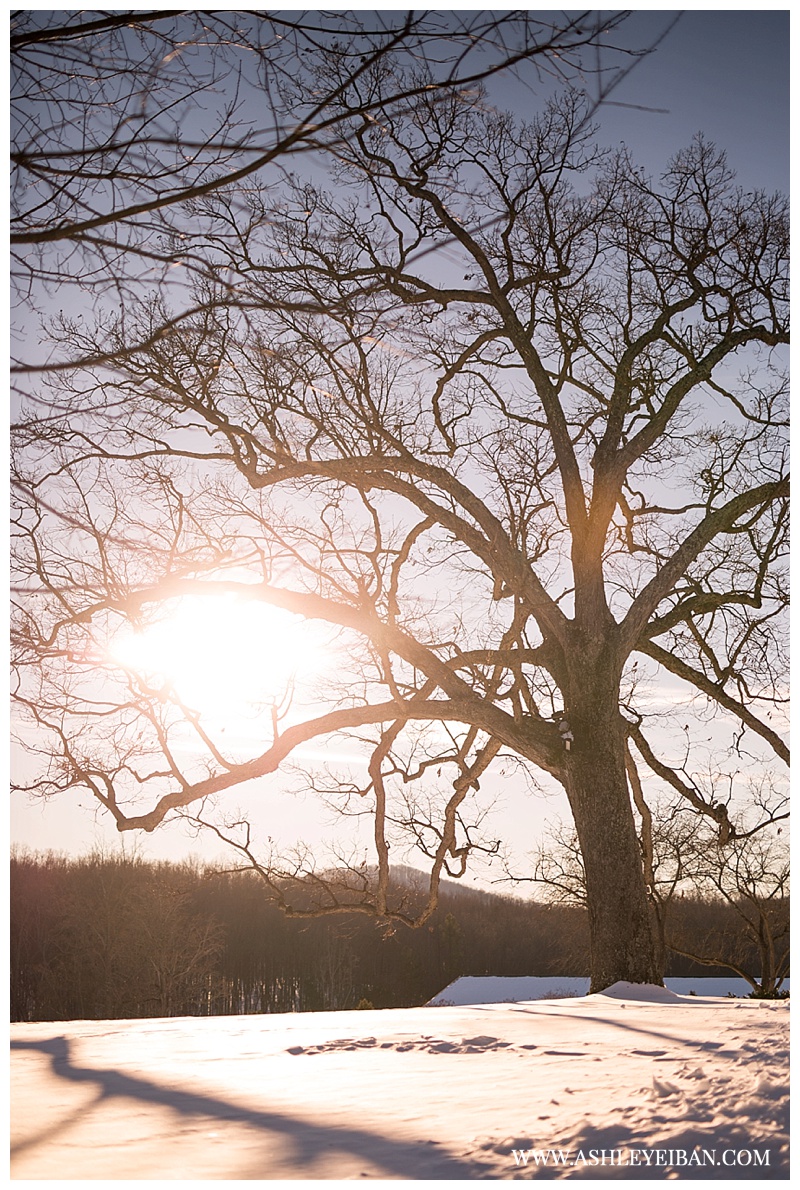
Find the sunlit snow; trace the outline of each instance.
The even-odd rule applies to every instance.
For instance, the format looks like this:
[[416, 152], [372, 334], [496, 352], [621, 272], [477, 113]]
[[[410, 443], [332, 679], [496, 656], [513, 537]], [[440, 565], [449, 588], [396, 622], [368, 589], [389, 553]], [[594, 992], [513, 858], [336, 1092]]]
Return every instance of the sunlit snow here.
[[[788, 1174], [788, 1005], [784, 1002], [684, 996], [661, 989], [616, 985], [605, 994], [534, 1002], [287, 1015], [18, 1024], [12, 1026], [13, 1177], [28, 1179], [498, 1179], [521, 1177], [787, 1178]], [[536, 1165], [534, 1152], [560, 1151], [566, 1164]]]

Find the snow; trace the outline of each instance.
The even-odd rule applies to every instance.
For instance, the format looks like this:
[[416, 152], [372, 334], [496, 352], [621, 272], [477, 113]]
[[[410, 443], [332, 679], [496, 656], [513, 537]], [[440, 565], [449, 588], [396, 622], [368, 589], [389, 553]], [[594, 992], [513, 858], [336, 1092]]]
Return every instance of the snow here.
[[[285, 1015], [16, 1024], [12, 1026], [12, 1176], [40, 1180], [454, 1179], [463, 1180], [547, 1176], [785, 1179], [788, 1175], [788, 1004], [783, 1002], [685, 997], [656, 988], [616, 985], [603, 994], [521, 1003]], [[533, 1150], [561, 1150], [571, 1165], [536, 1165]]]
[[[507, 1003], [587, 995], [590, 981], [588, 977], [561, 977], [557, 976], [531, 977], [463, 976], [449, 985], [428, 1003], [432, 1006], [464, 1005], [492, 1003]], [[689, 995], [720, 997], [730, 996], [747, 997], [752, 989], [743, 978], [715, 977], [667, 977], [665, 984], [672, 991], [684, 996]], [[791, 983], [787, 978], [783, 985], [788, 991]]]
[[667, 987], [648, 984], [635, 984], [624, 981], [619, 981], [598, 994], [616, 999], [644, 1002], [654, 1004], [670, 1004], [681, 1003], [682, 997]]

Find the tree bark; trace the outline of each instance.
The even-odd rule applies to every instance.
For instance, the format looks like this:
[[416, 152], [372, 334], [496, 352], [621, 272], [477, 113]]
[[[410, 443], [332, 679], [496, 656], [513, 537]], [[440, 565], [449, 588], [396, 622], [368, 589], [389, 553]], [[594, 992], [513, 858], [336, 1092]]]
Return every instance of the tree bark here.
[[602, 656], [593, 663], [577, 669], [571, 683], [566, 715], [573, 738], [565, 758], [564, 784], [571, 805], [584, 864], [589, 917], [591, 959], [591, 992], [597, 992], [618, 981], [663, 985], [663, 965], [649, 907], [640, 845], [637, 836], [626, 776], [625, 755], [626, 726], [619, 712], [619, 684], [615, 666]]

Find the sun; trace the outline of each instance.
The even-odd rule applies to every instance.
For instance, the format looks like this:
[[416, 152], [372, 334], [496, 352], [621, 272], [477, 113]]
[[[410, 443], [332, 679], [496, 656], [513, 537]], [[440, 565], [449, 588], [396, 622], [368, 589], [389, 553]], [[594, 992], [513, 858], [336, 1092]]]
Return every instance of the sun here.
[[206, 719], [227, 724], [256, 716], [267, 705], [283, 704], [292, 688], [326, 666], [326, 643], [319, 628], [286, 611], [233, 595], [184, 597], [172, 603], [163, 617], [139, 630], [128, 629], [120, 632], [109, 647], [109, 659], [161, 686], [167, 684], [181, 703]]

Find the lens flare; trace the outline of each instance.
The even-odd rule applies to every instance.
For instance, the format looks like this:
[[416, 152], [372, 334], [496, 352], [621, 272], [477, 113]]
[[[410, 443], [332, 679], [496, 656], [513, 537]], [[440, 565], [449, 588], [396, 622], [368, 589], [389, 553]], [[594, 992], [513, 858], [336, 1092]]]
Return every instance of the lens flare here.
[[325, 666], [325, 643], [321, 629], [286, 611], [255, 601], [230, 596], [186, 597], [173, 604], [163, 618], [139, 630], [121, 631], [108, 649], [110, 659], [158, 685], [169, 685], [181, 702], [205, 716], [230, 720], [248, 718], [266, 704], [280, 703], [294, 685]]

